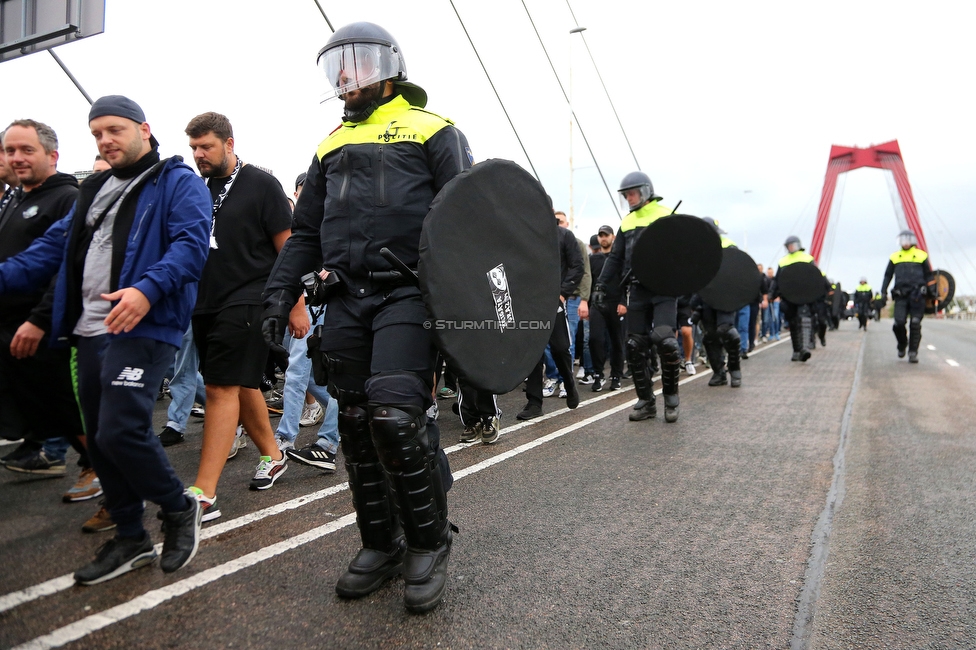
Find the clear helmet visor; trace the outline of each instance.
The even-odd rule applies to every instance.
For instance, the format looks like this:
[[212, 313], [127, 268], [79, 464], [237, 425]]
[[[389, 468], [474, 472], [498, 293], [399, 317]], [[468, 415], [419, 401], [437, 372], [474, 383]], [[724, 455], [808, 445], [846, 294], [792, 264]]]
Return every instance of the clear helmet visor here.
[[618, 191], [618, 195], [620, 204], [622, 210], [628, 212], [635, 210], [652, 198], [652, 192], [650, 186], [646, 185], [642, 185], [634, 187], [622, 189]]
[[914, 234], [909, 232], [910, 233], [903, 233], [899, 235], [898, 240], [899, 246], [903, 248], [908, 248], [912, 246], [917, 246], [917, 239]]
[[403, 73], [400, 56], [393, 46], [371, 43], [351, 43], [332, 48], [322, 53], [318, 60], [318, 65], [325, 75], [328, 86], [323, 95], [323, 101], [343, 96], [347, 92], [371, 85], [383, 80], [396, 78]]

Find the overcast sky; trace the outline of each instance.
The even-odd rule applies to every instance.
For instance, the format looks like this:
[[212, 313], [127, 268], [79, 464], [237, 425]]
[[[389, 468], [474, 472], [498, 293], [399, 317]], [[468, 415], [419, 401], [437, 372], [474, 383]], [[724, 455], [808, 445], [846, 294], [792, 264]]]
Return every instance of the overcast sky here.
[[[976, 197], [976, 135], [972, 70], [976, 49], [971, 29], [976, 10], [961, 2], [688, 2], [525, 0], [566, 91], [571, 69], [574, 110], [611, 190], [639, 164], [669, 206], [683, 200], [680, 212], [715, 218], [760, 264], [774, 263], [783, 253], [782, 243], [791, 233], [810, 243], [831, 144], [860, 147], [898, 139], [934, 264], [955, 274], [961, 293], [976, 294], [976, 225], [972, 218]], [[124, 94], [141, 104], [164, 155], [190, 155], [183, 129], [191, 117], [210, 109], [227, 114], [235, 128], [236, 150], [244, 160], [271, 169], [290, 193], [296, 175], [306, 169], [319, 142], [340, 122], [341, 102], [319, 103], [325, 85], [314, 60], [331, 33], [313, 0], [168, 0], [164, 2], [107, 1], [105, 33], [58, 48], [58, 54], [91, 95]], [[578, 130], [571, 127], [568, 108], [520, 0], [454, 0], [538, 173], [557, 207], [574, 213], [577, 236], [587, 240], [603, 222], [616, 226], [620, 218]], [[467, 136], [476, 159], [507, 158], [529, 166], [448, 0], [345, 2], [319, 0], [334, 27], [363, 19], [385, 26], [401, 43], [411, 79], [429, 91], [428, 109], [452, 119]], [[878, 289], [899, 228], [886, 171], [863, 168], [841, 177], [820, 266], [851, 291], [862, 274]], [[29, 117], [51, 124], [61, 139], [61, 172], [89, 169], [96, 150], [87, 128], [87, 102], [46, 52], [0, 64], [4, 89], [0, 121]], [[635, 152], [635, 163], [580, 38], [568, 32], [575, 27], [571, 5]], [[574, 168], [570, 201], [570, 153]]]

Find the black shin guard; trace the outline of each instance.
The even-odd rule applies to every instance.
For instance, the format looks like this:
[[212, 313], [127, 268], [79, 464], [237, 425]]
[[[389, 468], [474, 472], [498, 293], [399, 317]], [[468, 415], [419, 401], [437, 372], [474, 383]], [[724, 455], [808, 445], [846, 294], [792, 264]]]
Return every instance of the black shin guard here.
[[909, 327], [909, 339], [908, 343], [909, 359], [911, 363], [918, 363], [918, 351], [920, 343], [922, 337], [921, 332], [921, 319], [912, 318]]
[[676, 422], [679, 414], [679, 406], [678, 387], [681, 359], [681, 353], [680, 346], [672, 331], [668, 330], [671, 336], [663, 337], [656, 327], [654, 339], [659, 337], [659, 341], [655, 341], [661, 360], [661, 369], [662, 391], [665, 409], [665, 421], [671, 423]]
[[652, 381], [648, 358], [649, 358], [649, 344], [647, 337], [633, 334], [628, 337], [626, 345], [628, 366], [631, 371], [637, 397], [641, 400], [653, 402], [654, 398], [652, 386]]
[[348, 598], [358, 598], [373, 592], [387, 580], [400, 574], [405, 545], [387, 478], [372, 441], [367, 412], [363, 406], [346, 404], [340, 408], [338, 424], [345, 463], [362, 542], [362, 548], [336, 583], [336, 594]]
[[804, 345], [805, 339], [802, 318], [796, 317], [790, 324], [790, 331], [791, 341], [794, 352], [792, 358], [793, 361], [801, 361], [805, 362], [811, 355], [810, 351]]
[[[730, 372], [740, 371], [741, 338], [738, 330], [730, 326], [723, 326], [719, 328], [719, 333], [724, 349], [728, 356], [727, 367]], [[725, 327], [724, 332], [722, 327]]]
[[378, 453], [392, 483], [408, 547], [404, 561], [405, 605], [412, 612], [428, 611], [439, 603], [446, 587], [448, 561], [452, 539], [452, 527], [447, 518], [446, 490], [438, 468], [438, 453], [428, 441], [426, 412], [422, 408], [408, 405], [392, 406], [370, 403], [372, 415], [371, 426]]
[[899, 357], [903, 356], [909, 344], [909, 341], [905, 323], [899, 323], [897, 322], [891, 326], [896, 338]]
[[816, 343], [814, 336], [814, 332], [812, 318], [809, 316], [801, 316], [800, 319], [802, 335], [801, 341], [804, 343], [804, 347], [810, 350], [815, 349]]

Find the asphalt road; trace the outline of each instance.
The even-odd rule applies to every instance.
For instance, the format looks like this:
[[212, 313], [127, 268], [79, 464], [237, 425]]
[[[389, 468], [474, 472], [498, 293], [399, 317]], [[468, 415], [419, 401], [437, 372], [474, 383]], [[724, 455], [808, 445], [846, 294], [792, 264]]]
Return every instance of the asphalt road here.
[[[681, 387], [681, 420], [632, 423], [626, 417], [634, 398], [631, 385], [567, 412], [559, 399], [546, 399], [547, 419], [516, 427], [514, 415], [523, 405], [520, 391], [501, 397], [504, 433], [496, 446], [456, 446], [460, 427], [442, 402], [441, 429], [457, 481], [449, 496], [452, 520], [460, 527], [451, 557], [449, 590], [439, 608], [421, 617], [405, 613], [399, 579], [359, 602], [339, 600], [332, 590], [337, 576], [359, 546], [343, 469], [330, 476], [296, 464], [266, 493], [246, 490], [257, 459], [253, 444], [228, 463], [218, 491], [223, 518], [204, 526], [205, 540], [191, 565], [167, 577], [155, 565], [92, 588], [71, 586], [69, 577], [109, 535], [84, 535], [79, 528], [97, 503], [61, 504], [60, 495], [75, 480], [73, 467], [66, 478], [26, 480], [11, 472], [0, 472], [0, 647], [157, 648], [233, 647], [424, 648], [976, 648], [974, 557], [976, 422], [976, 324], [926, 320], [920, 365], [896, 359], [889, 320], [873, 324], [865, 335], [848, 321], [807, 364], [790, 363], [789, 341], [764, 347], [744, 363], [744, 386], [709, 388], [705, 371]], [[181, 478], [192, 482], [200, 447], [200, 421], [193, 423], [186, 443], [167, 449]], [[161, 541], [152, 506], [145, 517], [156, 541]], [[163, 401], [156, 412], [160, 427], [165, 419]], [[304, 428], [299, 441], [310, 441], [314, 433]], [[583, 386], [584, 400], [596, 396]]]

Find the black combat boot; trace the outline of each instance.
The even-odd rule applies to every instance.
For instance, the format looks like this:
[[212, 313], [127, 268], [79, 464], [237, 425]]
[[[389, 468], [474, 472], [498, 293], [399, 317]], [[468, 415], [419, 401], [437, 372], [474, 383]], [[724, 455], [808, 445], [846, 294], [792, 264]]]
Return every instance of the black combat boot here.
[[628, 417], [630, 421], [640, 421], [648, 419], [655, 418], [657, 414], [656, 403], [656, 397], [652, 394], [648, 400], [638, 400]]

